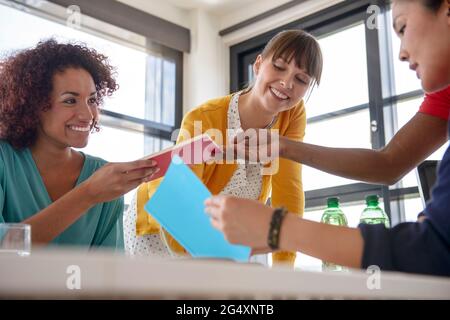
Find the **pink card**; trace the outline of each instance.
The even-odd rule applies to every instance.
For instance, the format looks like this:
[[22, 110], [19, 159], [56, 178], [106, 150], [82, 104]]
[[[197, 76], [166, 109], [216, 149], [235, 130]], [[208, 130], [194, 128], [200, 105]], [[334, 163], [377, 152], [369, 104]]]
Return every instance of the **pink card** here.
[[218, 154], [222, 152], [221, 148], [213, 141], [209, 135], [204, 134], [168, 148], [146, 157], [143, 159], [152, 159], [156, 161], [160, 171], [155, 174], [151, 179], [154, 180], [163, 177], [171, 163], [173, 157], [176, 155], [180, 157], [186, 165], [191, 165], [204, 163], [213, 160], [216, 154]]

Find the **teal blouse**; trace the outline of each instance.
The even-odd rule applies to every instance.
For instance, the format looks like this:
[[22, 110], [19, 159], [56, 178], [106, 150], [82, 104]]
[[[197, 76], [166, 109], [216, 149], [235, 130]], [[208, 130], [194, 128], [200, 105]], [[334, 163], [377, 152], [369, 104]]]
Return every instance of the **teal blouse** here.
[[[20, 222], [49, 206], [52, 202], [32, 156], [29, 148], [17, 150], [4, 140], [0, 140], [0, 223], [7, 222]], [[124, 207], [123, 196], [112, 201], [95, 205], [51, 242], [52, 245], [71, 245], [88, 248], [93, 247], [108, 247], [123, 250], [123, 224], [122, 220]], [[78, 185], [87, 179], [97, 170], [107, 162], [102, 159], [83, 154], [85, 159], [81, 172], [76, 184]]]

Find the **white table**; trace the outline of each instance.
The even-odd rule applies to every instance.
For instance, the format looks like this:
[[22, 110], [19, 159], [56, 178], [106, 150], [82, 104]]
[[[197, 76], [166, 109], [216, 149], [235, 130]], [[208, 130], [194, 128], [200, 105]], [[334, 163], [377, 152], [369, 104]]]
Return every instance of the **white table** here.
[[[9, 298], [64, 298], [75, 299], [104, 298], [109, 299], [132, 298], [145, 299], [162, 298], [253, 299], [321, 299], [325, 298], [342, 299], [450, 299], [450, 278], [444, 278], [396, 273], [382, 272], [380, 278], [381, 289], [368, 289], [367, 282], [369, 275], [362, 271], [353, 270], [348, 273], [332, 273], [310, 272], [280, 268], [269, 269], [259, 265], [241, 264], [225, 261], [191, 260], [165, 260], [145, 258], [131, 258], [106, 252], [85, 253], [73, 250], [67, 251], [34, 251], [29, 257], [7, 256], [0, 255], [0, 299]], [[67, 274], [68, 267], [72, 265], [79, 266], [81, 289], [67, 289], [67, 281], [74, 273]]]

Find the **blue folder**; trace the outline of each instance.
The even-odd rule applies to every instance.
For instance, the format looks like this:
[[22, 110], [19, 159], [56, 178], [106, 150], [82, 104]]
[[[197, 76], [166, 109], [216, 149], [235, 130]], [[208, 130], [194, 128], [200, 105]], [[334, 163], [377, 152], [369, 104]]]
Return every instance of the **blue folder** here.
[[178, 156], [174, 156], [171, 164], [163, 180], [154, 194], [145, 206], [145, 210], [150, 213], [158, 222], [163, 227], [194, 257], [209, 258], [220, 258], [231, 259], [242, 262], [248, 261], [251, 248], [244, 246], [231, 244], [226, 241], [222, 233], [212, 227], [209, 216], [205, 212], [204, 200], [212, 196], [210, 192], [191, 170]]

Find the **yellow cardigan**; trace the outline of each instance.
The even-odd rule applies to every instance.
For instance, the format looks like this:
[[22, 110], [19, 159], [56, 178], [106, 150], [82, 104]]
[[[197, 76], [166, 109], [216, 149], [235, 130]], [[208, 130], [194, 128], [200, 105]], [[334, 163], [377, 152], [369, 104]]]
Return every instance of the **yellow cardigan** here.
[[[301, 165], [290, 160], [280, 158], [278, 172], [273, 175], [263, 175], [261, 193], [258, 200], [265, 204], [271, 196], [271, 205], [275, 207], [284, 206], [291, 212], [302, 216], [304, 209], [304, 196], [301, 177]], [[187, 113], [182, 122], [181, 129], [186, 130], [194, 138], [194, 121], [198, 131], [199, 120], [201, 123], [201, 134], [210, 129], [216, 129], [222, 132], [222, 136], [225, 140], [223, 144], [226, 144], [228, 138], [226, 133], [227, 127], [227, 116], [231, 95], [208, 101]], [[237, 164], [219, 164], [214, 163], [193, 165], [192, 170], [203, 182], [212, 194], [218, 194], [222, 191], [229, 181], [237, 167]], [[302, 141], [305, 133], [306, 117], [303, 100], [293, 108], [280, 114], [272, 129], [279, 129], [279, 134], [298, 141]], [[137, 200], [137, 212], [136, 231], [137, 235], [153, 234], [161, 231], [158, 223], [144, 210], [144, 206], [156, 190], [162, 178], [141, 185], [138, 189]], [[295, 252], [275, 252], [273, 256], [273, 263], [288, 263], [293, 265], [295, 261]], [[186, 253], [183, 247], [174, 240], [166, 231], [162, 230], [169, 246], [176, 253]], [[177, 143], [181, 142], [186, 138], [179, 134]]]

